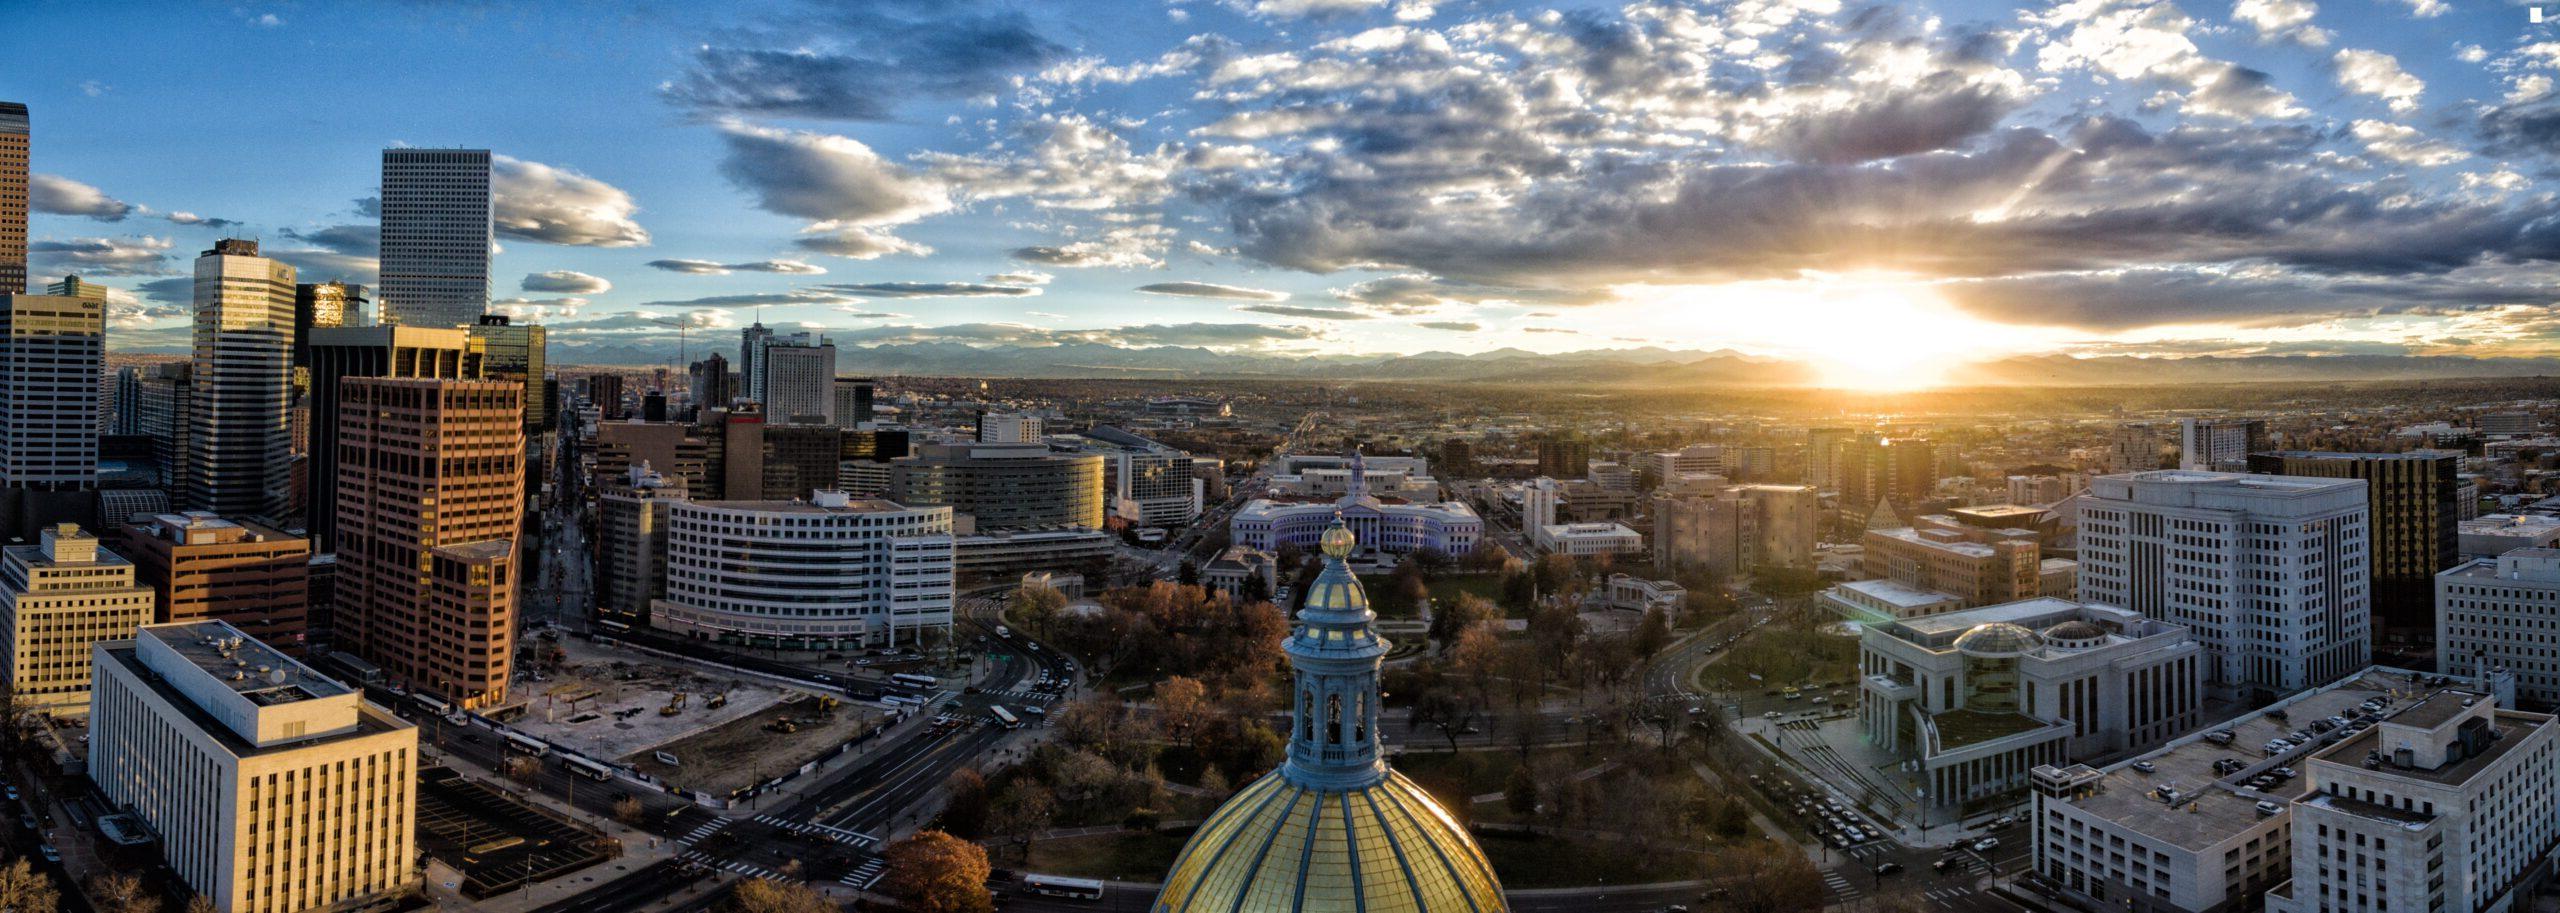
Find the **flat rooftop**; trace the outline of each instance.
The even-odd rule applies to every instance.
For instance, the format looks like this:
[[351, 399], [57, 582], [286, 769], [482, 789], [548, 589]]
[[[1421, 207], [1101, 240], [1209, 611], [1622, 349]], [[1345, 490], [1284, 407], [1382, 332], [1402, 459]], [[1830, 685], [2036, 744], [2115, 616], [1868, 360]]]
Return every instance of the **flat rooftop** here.
[[[2550, 721], [2542, 715], [2500, 710], [2491, 719], [2500, 738], [2490, 742], [2487, 751], [2429, 771], [2386, 764], [2377, 772], [2398, 777], [2450, 785], [2465, 783], [2518, 747], [2534, 728]], [[2317, 755], [2320, 760], [2343, 765], [2361, 765], [2367, 754], [2383, 748], [2381, 728], [2377, 726], [2333, 746]], [[2451, 712], [2432, 712], [2409, 724], [2420, 726], [2440, 724], [2460, 711], [2459, 700], [2470, 695], [2459, 692], [2441, 692], [2430, 698], [2429, 703], [2453, 697], [2455, 704]], [[2392, 722], [2402, 722], [2401, 717], [2395, 715]]]
[[1841, 589], [1854, 591], [1876, 601], [1902, 608], [1921, 608], [1959, 599], [1955, 596], [1909, 586], [1887, 579], [1842, 582], [1836, 586]]
[[353, 693], [351, 688], [312, 669], [224, 623], [210, 620], [144, 627], [137, 636], [156, 638], [174, 653], [255, 703], [268, 706]]
[[[2106, 768], [2094, 794], [2064, 802], [2125, 830], [2192, 851], [2204, 851], [2253, 828], [2267, 820], [2254, 809], [2258, 801], [2289, 802], [2305, 793], [2307, 777], [2298, 775], [2265, 791], [2240, 785], [2256, 775], [2279, 766], [2301, 767], [2316, 751], [2302, 748], [2271, 758], [2261, 750], [2266, 743], [2328, 716], [2343, 715], [2368, 699], [2424, 687], [2425, 675], [2375, 667], [2327, 687], [2217, 725], [2209, 724], [2171, 745]], [[2229, 747], [2202, 740], [2202, 734], [2224, 728], [2235, 734]], [[2213, 770], [2215, 761], [2232, 758], [2246, 765], [2225, 776]], [[2184, 798], [2174, 806], [2163, 801], [2152, 791], [2162, 787], [2175, 788]], [[2150, 763], [2156, 769], [2147, 775], [2129, 766], [2136, 760]], [[2382, 711], [2387, 719], [2411, 705], [2402, 701]], [[2377, 725], [2346, 743], [2375, 737]], [[2286, 719], [2272, 718], [2270, 712], [2284, 712]]]
[[1873, 530], [1868, 534], [1896, 539], [1924, 547], [1975, 558], [1992, 558], [1998, 553], [1988, 545], [1960, 539], [1948, 539], [1932, 537], [1920, 530], [1907, 528]]
[[[136, 655], [135, 648], [127, 643], [103, 648], [104, 661], [118, 663], [182, 714], [190, 725], [210, 737], [233, 756], [243, 758], [302, 749], [312, 743], [312, 739], [298, 739], [261, 747], [243, 738], [228, 725], [207, 712], [165, 679], [158, 676]], [[416, 727], [373, 704], [358, 699], [356, 706], [356, 730], [323, 738], [328, 741], [376, 735]]]
[[2240, 473], [2197, 470], [2158, 470], [2130, 474], [2131, 480], [2138, 484], [2186, 485], [2225, 487], [2263, 493], [2320, 491], [2348, 485], [2362, 485], [2361, 481], [2329, 478]]
[[1960, 709], [1938, 714], [1932, 718], [1938, 730], [1941, 752], [1948, 752], [2010, 736], [2038, 730], [2053, 725], [2016, 713], [1989, 713]]
[[1895, 624], [1923, 637], [1951, 636], [1987, 623], [2008, 623], [2017, 624], [2057, 614], [2073, 613], [2089, 607], [2077, 602], [2053, 597], [2038, 597], [2020, 601], [1923, 617], [1900, 620]]

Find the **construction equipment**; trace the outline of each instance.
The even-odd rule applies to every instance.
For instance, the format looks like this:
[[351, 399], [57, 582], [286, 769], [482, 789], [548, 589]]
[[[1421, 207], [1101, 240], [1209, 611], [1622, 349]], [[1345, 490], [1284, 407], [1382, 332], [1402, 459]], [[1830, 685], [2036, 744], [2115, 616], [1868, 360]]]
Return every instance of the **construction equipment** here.
[[687, 704], [688, 693], [679, 690], [672, 693], [669, 703], [660, 709], [659, 715], [667, 717], [677, 716]]

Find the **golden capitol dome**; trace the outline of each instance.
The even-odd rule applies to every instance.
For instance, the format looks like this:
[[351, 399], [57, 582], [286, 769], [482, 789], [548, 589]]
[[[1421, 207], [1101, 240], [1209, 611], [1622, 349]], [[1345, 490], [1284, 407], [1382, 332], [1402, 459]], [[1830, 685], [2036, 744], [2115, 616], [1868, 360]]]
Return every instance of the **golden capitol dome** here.
[[1154, 905], [1155, 913], [1294, 913], [1389, 911], [1400, 913], [1502, 913], [1508, 907], [1491, 866], [1469, 834], [1427, 793], [1386, 765], [1377, 742], [1378, 668], [1390, 645], [1375, 630], [1364, 592], [1345, 562], [1355, 543], [1339, 519], [1321, 538], [1326, 564], [1298, 615], [1301, 623], [1287, 643], [1298, 694], [1286, 763], [1235, 794], [1201, 826], [1178, 857]]

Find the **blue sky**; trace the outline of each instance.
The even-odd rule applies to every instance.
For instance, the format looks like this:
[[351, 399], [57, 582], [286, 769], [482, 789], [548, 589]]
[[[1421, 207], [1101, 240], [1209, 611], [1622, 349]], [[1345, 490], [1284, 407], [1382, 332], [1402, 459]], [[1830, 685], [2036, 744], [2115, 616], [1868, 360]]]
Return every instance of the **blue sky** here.
[[76, 270], [137, 293], [119, 306], [117, 348], [180, 343], [184, 310], [172, 279], [215, 236], [249, 234], [314, 275], [367, 279], [378, 149], [398, 144], [488, 147], [503, 157], [495, 296], [554, 328], [563, 359], [643, 356], [666, 344], [646, 321], [674, 317], [717, 332], [754, 320], [825, 327], [842, 342], [1176, 345], [1275, 351], [1565, 350], [1646, 345], [1748, 351], [1922, 370], [1926, 364], [2017, 351], [2170, 355], [2255, 352], [2549, 353], [2560, 223], [2550, 178], [2560, 147], [2560, 35], [2505, 0], [2087, 0], [2059, 5], [1865, 4], [1835, 0], [1525, 4], [1430, 0], [1191, 0], [1172, 4], [889, 0], [850, 4], [72, 3], [13, 4], [0, 96], [33, 108], [39, 276]]

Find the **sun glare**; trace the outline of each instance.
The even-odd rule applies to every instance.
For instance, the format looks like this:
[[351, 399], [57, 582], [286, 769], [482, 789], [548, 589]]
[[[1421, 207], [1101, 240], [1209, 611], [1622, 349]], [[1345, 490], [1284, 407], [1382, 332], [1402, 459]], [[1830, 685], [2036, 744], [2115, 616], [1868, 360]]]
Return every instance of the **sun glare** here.
[[1896, 276], [1823, 276], [1793, 281], [1735, 283], [1718, 286], [1619, 288], [1620, 295], [1635, 305], [1629, 323], [1659, 332], [1659, 317], [1667, 307], [1698, 315], [1699, 322], [1681, 343], [1707, 348], [1726, 348], [1802, 361], [1815, 367], [1823, 383], [1840, 388], [1891, 392], [1944, 385], [1964, 365], [2016, 355], [2052, 351], [2065, 341], [2052, 331], [1982, 320], [1947, 302], [1926, 284]]

